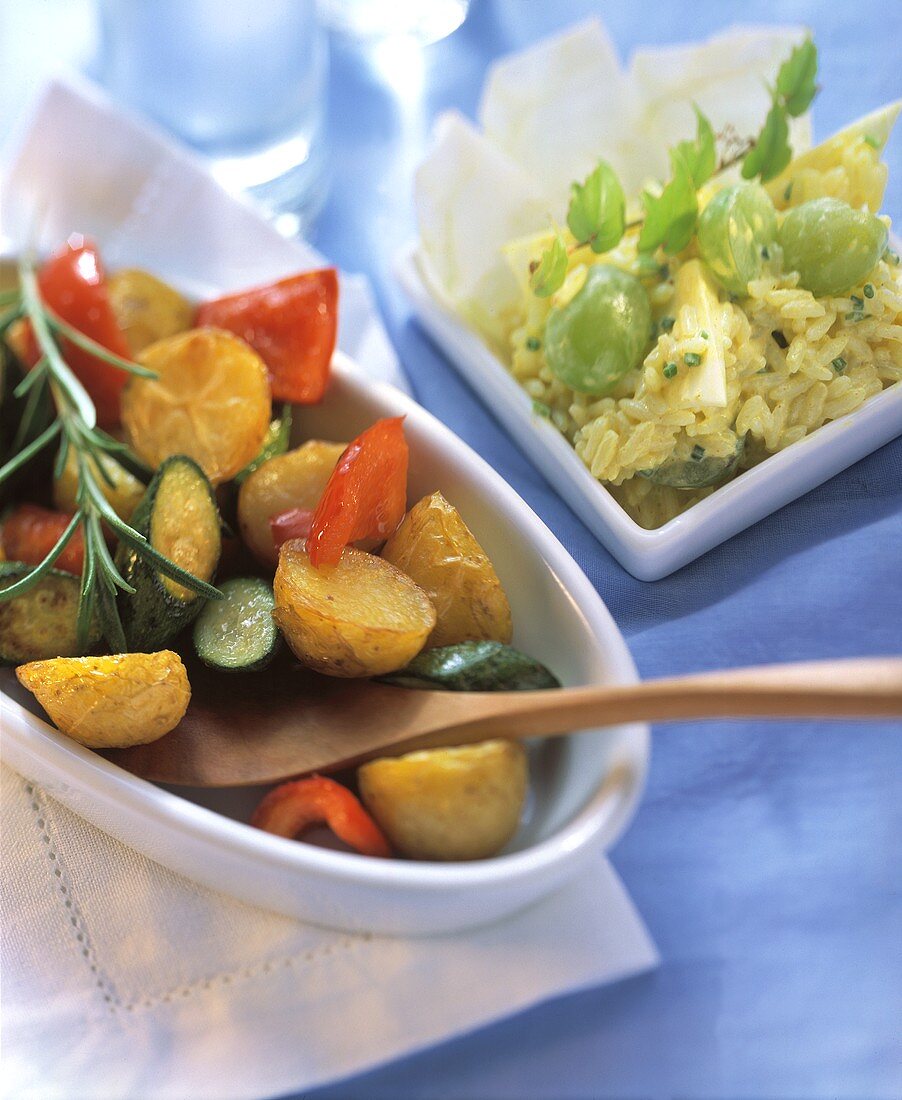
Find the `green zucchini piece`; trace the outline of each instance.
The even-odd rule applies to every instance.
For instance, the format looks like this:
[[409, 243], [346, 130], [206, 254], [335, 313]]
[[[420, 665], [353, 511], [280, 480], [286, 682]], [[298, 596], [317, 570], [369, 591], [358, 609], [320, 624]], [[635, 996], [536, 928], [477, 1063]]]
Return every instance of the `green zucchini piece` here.
[[727, 480], [735, 471], [744, 451], [745, 445], [745, 436], [737, 437], [736, 448], [732, 454], [724, 457], [709, 456], [692, 452], [688, 458], [675, 460], [653, 469], [639, 471], [639, 475], [659, 485], [688, 490], [709, 487]]
[[[158, 469], [132, 516], [131, 525], [150, 542], [155, 549], [199, 579], [212, 583], [221, 550], [220, 518], [212, 486], [197, 463], [182, 454], [166, 458]], [[134, 594], [120, 593], [119, 610], [128, 647], [133, 651], [153, 652], [162, 649], [200, 614], [205, 599], [165, 576], [126, 545], [120, 544], [116, 562], [124, 578], [135, 590]]]
[[240, 485], [254, 472], [261, 466], [272, 458], [287, 452], [289, 446], [292, 423], [292, 410], [290, 404], [284, 404], [279, 417], [271, 421], [259, 453], [242, 470], [237, 473], [233, 479], [236, 484]]
[[195, 623], [193, 631], [194, 646], [198, 656], [209, 667], [226, 672], [246, 672], [262, 670], [271, 662], [279, 647], [281, 637], [272, 615], [275, 605], [273, 589], [269, 583], [259, 578], [235, 578], [219, 585], [224, 599], [207, 602]]
[[426, 650], [417, 655], [404, 669], [380, 678], [384, 682], [411, 688], [456, 691], [503, 691], [548, 689], [561, 687], [560, 681], [543, 665], [514, 648], [496, 641], [470, 641], [458, 644]]
[[[34, 588], [9, 600], [0, 602], [0, 664], [15, 664], [58, 657], [81, 656], [93, 652], [100, 643], [100, 632], [95, 616], [86, 648], [80, 649], [77, 642], [77, 616], [80, 593], [80, 580], [72, 574], [51, 569]], [[5, 588], [29, 573], [35, 567], [19, 562], [0, 562], [0, 588]]]

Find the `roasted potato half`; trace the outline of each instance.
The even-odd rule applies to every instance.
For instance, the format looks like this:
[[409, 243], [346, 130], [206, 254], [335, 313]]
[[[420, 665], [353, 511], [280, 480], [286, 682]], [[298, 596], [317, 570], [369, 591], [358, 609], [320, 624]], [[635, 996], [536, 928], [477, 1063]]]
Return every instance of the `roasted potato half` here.
[[133, 448], [141, 459], [155, 469], [169, 456], [182, 453], [195, 460], [214, 486], [230, 479], [256, 457], [267, 434], [271, 415], [271, 400], [266, 369], [261, 357], [246, 343], [230, 333], [215, 329], [194, 329], [154, 343], [138, 356], [139, 362], [156, 373], [156, 379], [132, 377], [122, 394], [122, 420]]
[[[96, 647], [101, 639], [96, 617], [92, 622], [84, 649], [79, 646], [77, 634], [77, 616], [80, 593], [80, 579], [71, 574], [51, 569], [34, 587], [15, 597], [0, 603], [0, 665], [17, 664], [59, 656], [79, 655]], [[8, 587], [26, 575], [34, 567], [20, 563], [0, 562], [0, 589]]]
[[317, 568], [310, 563], [303, 540], [290, 540], [282, 546], [274, 581], [275, 619], [293, 652], [303, 664], [328, 675], [343, 677], [363, 677], [380, 675], [404, 667], [423, 647], [436, 622], [435, 611], [427, 595], [410, 578], [386, 561], [360, 550], [346, 547], [337, 565]]
[[491, 640], [508, 643], [512, 635], [512, 622], [509, 602], [491, 562], [456, 510], [440, 493], [436, 492], [418, 502], [407, 514], [382, 551], [382, 557], [411, 577], [430, 597], [436, 610], [437, 624], [427, 643], [428, 647], [448, 646], [471, 640]]
[[164, 282], [147, 272], [139, 269], [122, 269], [108, 278], [109, 297], [117, 321], [125, 336], [133, 356], [157, 341], [184, 331], [191, 327], [193, 312], [192, 306], [181, 294]]
[[58, 658], [21, 665], [16, 671], [18, 679], [35, 697], [60, 730], [78, 742], [93, 748], [121, 748], [155, 741], [173, 729], [185, 714], [191, 693], [186, 671], [179, 655], [170, 650], [154, 653], [130, 653], [107, 656]]
[[336, 463], [346, 447], [343, 443], [310, 440], [299, 447], [269, 460], [247, 477], [240, 489], [238, 500], [238, 520], [243, 539], [256, 558], [264, 565], [274, 568], [278, 561], [278, 550], [273, 542], [269, 521], [271, 517], [292, 508], [315, 509]]
[[528, 768], [526, 753], [519, 743], [503, 740], [493, 740], [471, 745], [415, 752], [400, 757], [377, 759], [361, 766], [358, 772], [359, 791], [366, 806], [398, 851], [412, 858], [428, 860], [472, 860], [494, 855], [506, 845], [517, 829], [527, 790]]
[[[98, 453], [98, 460], [105, 476], [97, 475], [96, 482], [103, 496], [119, 517], [128, 522], [144, 494], [146, 486], [108, 454]], [[66, 512], [75, 512], [79, 506], [77, 498], [79, 483], [77, 454], [70, 446], [63, 469], [58, 477], [54, 478], [53, 489], [53, 500], [56, 508]]]

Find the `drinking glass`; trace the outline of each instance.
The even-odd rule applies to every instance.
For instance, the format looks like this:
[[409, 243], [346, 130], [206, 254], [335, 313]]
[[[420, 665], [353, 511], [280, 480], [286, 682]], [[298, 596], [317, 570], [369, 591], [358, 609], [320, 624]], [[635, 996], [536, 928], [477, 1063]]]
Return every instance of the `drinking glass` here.
[[328, 59], [326, 38], [317, 21], [316, 0], [100, 0], [100, 77], [115, 99], [148, 115], [209, 159], [212, 173], [230, 190], [247, 192], [273, 215], [279, 228], [290, 234], [302, 230], [320, 207], [325, 191], [324, 104]]
[[318, 0], [324, 21], [331, 29], [350, 37], [366, 41], [393, 38], [408, 38], [422, 45], [434, 42], [449, 35], [463, 23], [467, 15], [470, 0]]

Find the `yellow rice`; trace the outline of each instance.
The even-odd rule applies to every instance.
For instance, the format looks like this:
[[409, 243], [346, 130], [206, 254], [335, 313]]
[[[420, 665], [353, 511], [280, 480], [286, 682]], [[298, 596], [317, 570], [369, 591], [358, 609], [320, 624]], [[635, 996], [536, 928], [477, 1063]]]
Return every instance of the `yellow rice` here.
[[[571, 443], [594, 477], [606, 486], [635, 521], [647, 529], [661, 526], [716, 489], [683, 490], [657, 485], [639, 474], [687, 456], [696, 445], [708, 456], [727, 458], [745, 441], [738, 469], [747, 468], [855, 409], [883, 389], [902, 380], [902, 269], [889, 252], [868, 276], [874, 296], [864, 297], [864, 282], [842, 297], [818, 298], [798, 286], [797, 274], [782, 274], [775, 268], [750, 284], [748, 297], [733, 302], [720, 292], [719, 317], [724, 335], [727, 393], [726, 408], [681, 404], [677, 380], [664, 378], [663, 367], [691, 353], [704, 355], [706, 346], [694, 308], [685, 304], [677, 313], [671, 332], [661, 332], [641, 366], [625, 377], [611, 395], [599, 398], [573, 391], [553, 375], [546, 364], [540, 343], [551, 302], [534, 296], [524, 284], [522, 311], [511, 328], [509, 369], [534, 400], [538, 412], [548, 416]], [[869, 145], [857, 142], [837, 153], [836, 163], [822, 170], [807, 169], [777, 204], [780, 209], [825, 194], [865, 207], [881, 197], [887, 172]], [[589, 263], [614, 263], [643, 277], [633, 235], [604, 257], [578, 250], [571, 257], [567, 282], [554, 303], [561, 305], [581, 287]], [[669, 261], [664, 273], [645, 278], [656, 322], [672, 314], [673, 280], [681, 264], [692, 257], [691, 250]], [[857, 312], [853, 296], [866, 303]]]

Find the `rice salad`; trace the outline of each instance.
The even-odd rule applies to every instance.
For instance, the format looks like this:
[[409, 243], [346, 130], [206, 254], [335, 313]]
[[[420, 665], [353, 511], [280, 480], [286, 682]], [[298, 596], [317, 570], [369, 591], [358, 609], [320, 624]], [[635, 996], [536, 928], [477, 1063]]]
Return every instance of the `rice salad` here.
[[[547, 212], [553, 200], [560, 218], [560, 195], [545, 196], [483, 137], [449, 119], [434, 160], [444, 179], [428, 163], [417, 178], [423, 269], [427, 279], [480, 334], [532, 400], [535, 415], [546, 418], [565, 436], [588, 469], [640, 526], [650, 530], [664, 525], [738, 474], [798, 441], [902, 380], [902, 265], [889, 241], [890, 219], [879, 213], [888, 176], [882, 153], [901, 106], [897, 103], [867, 116], [813, 149], [803, 125], [815, 87], [813, 70], [804, 112], [786, 108], [785, 160], [751, 180], [737, 156], [726, 171], [714, 166], [714, 129], [697, 107], [699, 144], [680, 143], [696, 156], [707, 126], [711, 165], [694, 198], [696, 227], [678, 247], [648, 245], [645, 233], [661, 183], [639, 201], [624, 197], [623, 230], [603, 249], [572, 232], [574, 201], [602, 217], [596, 229], [604, 234], [604, 190], [621, 186], [603, 161], [583, 185], [574, 183], [565, 227]], [[727, 77], [715, 74], [708, 104], [719, 144], [735, 132], [727, 118], [741, 109], [714, 92]], [[474, 199], [491, 184], [510, 197], [499, 215], [474, 211]], [[747, 34], [695, 48], [708, 57], [750, 47]], [[788, 43], [761, 37], [756, 81]], [[614, 166], [624, 180], [635, 180], [628, 163], [615, 157], [623, 142], [608, 134]], [[584, 32], [545, 51], [552, 59], [572, 50]], [[639, 114], [647, 117], [668, 99], [658, 88]], [[816, 68], [815, 47], [794, 45], [791, 63], [807, 49]], [[551, 288], [540, 289], [546, 266], [555, 272]], [[521, 119], [510, 120], [512, 135], [528, 130]], [[447, 182], [452, 158], [460, 179]], [[509, 80], [504, 104], [513, 98]]]
[[[749, 281], [746, 296], [729, 295], [705, 271], [696, 245], [652, 267], [637, 251], [635, 232], [612, 252], [599, 256], [586, 247], [570, 253], [566, 283], [556, 295], [541, 299], [531, 292], [522, 265], [517, 272], [523, 287], [521, 314], [512, 318], [506, 360], [511, 372], [535, 402], [535, 412], [548, 417], [570, 441], [594, 477], [605, 484], [635, 521], [647, 529], [659, 527], [710, 493], [730, 477], [803, 438], [826, 422], [853, 411], [869, 398], [902, 379], [902, 271], [897, 254], [889, 247], [867, 277], [841, 296], [817, 296], [799, 285], [799, 273], [784, 270], [779, 246], [773, 249], [759, 278]], [[610, 392], [600, 397], [574, 390], [554, 374], [546, 360], [543, 338], [548, 315], [571, 301], [583, 285], [590, 266], [613, 264], [638, 277], [647, 290], [652, 311], [653, 338], [641, 365], [620, 379]], [[781, 212], [820, 197], [834, 197], [862, 209], [879, 204], [886, 183], [886, 167], [864, 133], [833, 145], [820, 168], [801, 165], [797, 179], [791, 170], [770, 189]], [[723, 360], [727, 399], [721, 406], [701, 404], [685, 381], [711, 354], [714, 341]], [[546, 239], [513, 242], [506, 252], [512, 264], [521, 265], [525, 254], [538, 255]]]

